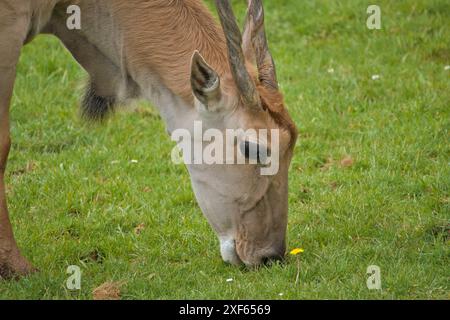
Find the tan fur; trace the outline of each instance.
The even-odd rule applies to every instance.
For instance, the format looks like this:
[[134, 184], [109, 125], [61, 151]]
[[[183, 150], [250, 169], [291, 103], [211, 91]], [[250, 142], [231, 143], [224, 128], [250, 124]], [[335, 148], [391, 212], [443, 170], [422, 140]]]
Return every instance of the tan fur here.
[[227, 51], [223, 33], [218, 26], [207, 9], [200, 1], [192, 0], [159, 0], [153, 1], [130, 0], [126, 1], [113, 1], [113, 14], [117, 17], [125, 35], [125, 49], [129, 58], [128, 63], [135, 68], [151, 68], [159, 74], [167, 87], [187, 101], [192, 103], [193, 97], [189, 83], [190, 73], [190, 60], [194, 51], [198, 50], [209, 64], [218, 72], [219, 76], [225, 75], [229, 69], [227, 61]]

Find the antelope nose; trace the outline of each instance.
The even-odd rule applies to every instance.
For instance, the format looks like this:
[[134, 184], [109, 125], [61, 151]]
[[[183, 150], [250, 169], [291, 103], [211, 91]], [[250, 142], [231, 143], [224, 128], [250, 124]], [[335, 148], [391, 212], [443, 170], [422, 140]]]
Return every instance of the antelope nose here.
[[267, 255], [263, 257], [262, 258], [261, 260], [262, 264], [266, 265], [270, 265], [271, 263], [279, 261], [283, 261], [285, 256], [285, 252], [286, 248], [284, 243], [283, 243], [270, 254]]
[[269, 265], [273, 263], [273, 262], [282, 261], [284, 260], [284, 257], [279, 255], [273, 255], [275, 256], [271, 256], [262, 258], [262, 264], [265, 265]]

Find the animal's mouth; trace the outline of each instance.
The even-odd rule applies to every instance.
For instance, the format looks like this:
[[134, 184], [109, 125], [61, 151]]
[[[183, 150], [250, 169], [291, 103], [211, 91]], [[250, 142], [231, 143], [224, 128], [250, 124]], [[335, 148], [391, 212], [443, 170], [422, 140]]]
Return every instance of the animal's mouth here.
[[269, 266], [277, 262], [283, 262], [285, 257], [285, 255], [283, 254], [277, 253], [272, 250], [268, 250], [266, 251], [260, 252], [259, 254], [254, 257], [253, 257], [248, 260], [243, 260], [243, 263], [249, 268], [256, 268], [262, 266]]
[[221, 254], [224, 261], [233, 265], [244, 265], [249, 268], [257, 267], [263, 265], [269, 265], [277, 261], [281, 261], [284, 259], [284, 255], [274, 254], [271, 249], [264, 253], [260, 252], [260, 254], [254, 257], [250, 257], [249, 259], [242, 259], [237, 253], [235, 240], [231, 239], [226, 240], [221, 240]]

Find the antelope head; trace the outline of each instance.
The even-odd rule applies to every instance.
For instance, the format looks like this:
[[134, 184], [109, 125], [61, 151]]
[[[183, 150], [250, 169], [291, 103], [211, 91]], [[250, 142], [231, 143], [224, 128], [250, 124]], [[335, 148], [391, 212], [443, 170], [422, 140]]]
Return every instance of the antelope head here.
[[[253, 140], [242, 137], [233, 138], [232, 146], [250, 160], [245, 164], [193, 164], [188, 166], [195, 194], [203, 212], [219, 236], [222, 257], [225, 261], [235, 264], [244, 263], [248, 266], [255, 266], [274, 259], [281, 259], [285, 256], [288, 203], [288, 171], [297, 137], [297, 130], [284, 105], [283, 97], [279, 90], [275, 65], [268, 47], [264, 24], [264, 12], [261, 0], [249, 0], [245, 28], [242, 36], [229, 1], [215, 0], [226, 41], [228, 62], [224, 72], [219, 73], [197, 52], [193, 55], [191, 67], [191, 83], [196, 105], [203, 123], [208, 127], [220, 130], [232, 129], [246, 131], [253, 129], [258, 132], [265, 128], [268, 133], [267, 138]], [[271, 155], [273, 140], [272, 132], [278, 132], [277, 146], [276, 172], [268, 175], [261, 174], [261, 170], [268, 165], [261, 155]]]

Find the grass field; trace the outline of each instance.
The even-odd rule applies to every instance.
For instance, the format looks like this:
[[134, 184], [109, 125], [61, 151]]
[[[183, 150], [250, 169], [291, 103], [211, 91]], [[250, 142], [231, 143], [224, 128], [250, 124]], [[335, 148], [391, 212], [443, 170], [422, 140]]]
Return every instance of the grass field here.
[[[285, 264], [252, 271], [225, 265], [220, 258], [217, 239], [195, 202], [186, 168], [171, 163], [170, 152], [173, 146], [166, 134], [163, 122], [149, 105], [141, 104], [133, 111], [118, 114], [104, 125], [90, 126], [79, 120], [78, 106], [86, 75], [56, 39], [42, 35], [23, 49], [12, 107], [12, 148], [7, 177], [9, 203], [15, 234], [23, 253], [40, 269], [39, 273], [17, 281], [0, 281], [0, 298], [67, 299], [91, 299], [93, 290], [105, 282], [120, 283], [121, 299], [392, 299], [450, 299], [450, 194], [450, 80], [450, 28], [450, 3], [446, 0], [376, 1], [382, 11], [382, 30], [368, 30], [366, 25], [368, 1], [330, 1], [266, 0], [268, 34], [288, 107], [301, 132], [290, 174], [288, 248], [301, 247], [299, 283], [294, 284], [298, 263], [291, 256]], [[72, 292], [65, 288], [68, 265], [79, 265], [83, 271], [81, 291]], [[370, 264], [381, 267], [382, 290], [368, 290], [366, 270]], [[238, 14], [243, 17], [243, 1], [235, 1]]]

